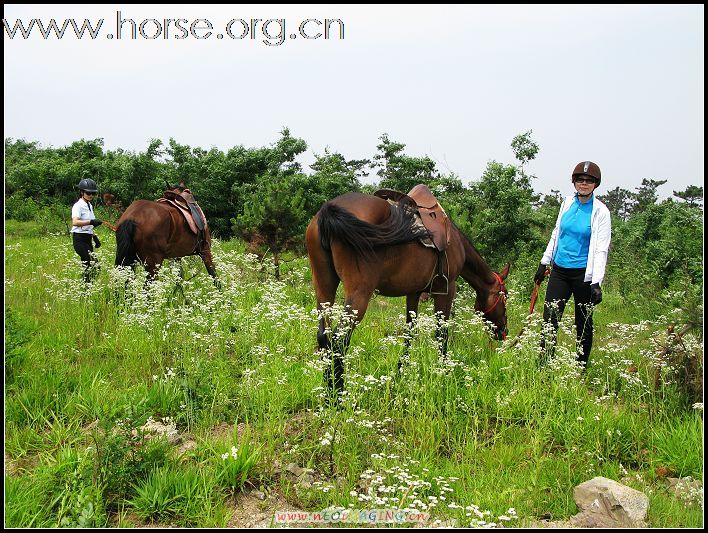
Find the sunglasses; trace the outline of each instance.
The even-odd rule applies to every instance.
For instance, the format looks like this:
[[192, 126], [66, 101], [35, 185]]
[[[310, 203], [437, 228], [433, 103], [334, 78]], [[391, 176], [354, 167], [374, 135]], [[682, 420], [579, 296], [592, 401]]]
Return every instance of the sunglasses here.
[[90, 192], [84, 191], [83, 190], [84, 194], [94, 196], [97, 194], [94, 192]]
[[575, 183], [593, 183], [591, 184], [598, 183], [596, 179], [592, 177], [576, 177], [574, 180]]

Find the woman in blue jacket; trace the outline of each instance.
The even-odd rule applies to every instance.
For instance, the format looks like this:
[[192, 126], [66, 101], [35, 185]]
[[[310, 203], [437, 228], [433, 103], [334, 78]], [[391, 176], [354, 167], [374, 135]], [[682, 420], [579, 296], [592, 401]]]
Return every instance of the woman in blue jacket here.
[[593, 329], [592, 314], [594, 307], [602, 301], [601, 285], [604, 277], [611, 237], [611, 217], [607, 206], [594, 196], [594, 192], [601, 182], [601, 173], [597, 164], [585, 160], [574, 167], [571, 180], [577, 193], [564, 199], [551, 237], [533, 281], [539, 284], [543, 281], [548, 266], [552, 265], [544, 306], [544, 330], [541, 343], [541, 362], [553, 354], [556, 342], [558, 325], [566, 305], [572, 294], [575, 304], [575, 321], [577, 337], [577, 356], [583, 367], [587, 366], [593, 339]]

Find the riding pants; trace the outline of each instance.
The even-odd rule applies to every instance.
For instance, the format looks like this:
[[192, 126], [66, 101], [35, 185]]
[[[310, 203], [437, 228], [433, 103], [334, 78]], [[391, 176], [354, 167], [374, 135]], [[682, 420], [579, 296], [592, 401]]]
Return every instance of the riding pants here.
[[[575, 323], [577, 338], [577, 358], [586, 367], [589, 359], [593, 338], [593, 325], [592, 316], [593, 306], [590, 300], [590, 282], [584, 282], [586, 268], [563, 268], [554, 263], [548, 284], [543, 312], [544, 325], [541, 343], [541, 358], [543, 362], [554, 353], [559, 323], [562, 317], [566, 304], [572, 294], [575, 304]], [[550, 345], [548, 353], [546, 353], [546, 342]]]
[[98, 272], [98, 266], [93, 254], [92, 234], [73, 232], [72, 235], [74, 249], [79, 256], [84, 267], [83, 277], [85, 282], [91, 282], [96, 276]]

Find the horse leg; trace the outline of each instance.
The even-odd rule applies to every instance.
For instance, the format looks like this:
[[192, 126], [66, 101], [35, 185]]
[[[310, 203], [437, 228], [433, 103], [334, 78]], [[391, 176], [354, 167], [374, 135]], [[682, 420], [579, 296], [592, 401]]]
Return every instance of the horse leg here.
[[317, 309], [320, 316], [317, 338], [318, 348], [321, 350], [329, 350], [331, 346], [329, 337], [326, 332], [330, 325], [329, 320], [323, 311], [328, 307], [335, 303], [336, 293], [340, 280], [332, 266], [324, 259], [317, 259], [311, 256], [310, 258], [312, 275], [312, 282], [315, 290], [317, 303]]
[[184, 265], [181, 257], [174, 259], [179, 266], [179, 277], [174, 289], [173, 290], [172, 297], [175, 297], [178, 291], [182, 294], [183, 300], [187, 303], [186, 295], [185, 295], [183, 287], [183, 282], [185, 278]]
[[206, 246], [201, 250], [200, 255], [209, 275], [212, 277], [215, 287], [219, 290], [221, 290], [221, 282], [217, 277], [215, 268], [213, 262], [213, 258], [210, 246]]
[[[330, 319], [325, 312], [328, 307], [335, 303], [336, 293], [340, 280], [332, 264], [331, 258], [318, 246], [308, 247], [312, 276], [312, 281], [316, 296], [318, 312], [320, 316], [317, 337], [317, 344], [324, 357], [330, 353], [332, 347], [330, 337], [327, 333], [331, 326]], [[334, 364], [328, 364], [324, 370], [324, 379], [327, 387], [331, 390], [334, 386], [331, 376]]]
[[[331, 391], [333, 390], [338, 394], [344, 391], [344, 356], [350, 344], [352, 334], [355, 327], [362, 321], [369, 304], [370, 299], [373, 294], [373, 289], [360, 287], [352, 293], [346, 296], [344, 308], [345, 312], [345, 316], [339, 323], [332, 333], [332, 368], [326, 370], [325, 378]], [[331, 373], [332, 369], [334, 374], [333, 378], [331, 378]]]
[[[123, 295], [124, 297], [128, 295], [129, 293], [130, 283], [130, 279], [126, 278], [123, 287]], [[133, 262], [130, 266], [133, 278], [135, 277], [137, 269], [137, 264]]]
[[159, 267], [161, 264], [161, 260], [159, 260], [155, 257], [151, 255], [147, 255], [145, 259], [144, 263], [147, 276], [145, 284], [145, 288], [147, 290], [151, 283], [156, 280], [158, 273]]
[[440, 294], [434, 296], [434, 307], [437, 324], [436, 333], [436, 337], [440, 351], [443, 355], [447, 355], [448, 333], [448, 321], [451, 313], [452, 305], [456, 292], [456, 284], [450, 281], [448, 288], [448, 294]]
[[402, 358], [399, 358], [398, 365], [398, 372], [400, 373], [403, 361], [408, 361], [409, 357], [409, 352], [413, 331], [416, 324], [421, 292], [415, 292], [417, 293], [410, 294], [406, 296], [406, 325], [405, 348]]

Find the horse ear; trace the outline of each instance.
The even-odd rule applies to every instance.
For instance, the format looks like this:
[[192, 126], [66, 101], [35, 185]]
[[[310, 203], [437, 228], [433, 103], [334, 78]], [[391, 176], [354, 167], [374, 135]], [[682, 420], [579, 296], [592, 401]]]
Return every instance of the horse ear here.
[[509, 271], [510, 267], [510, 263], [507, 263], [506, 265], [499, 274], [502, 279], [503, 280], [505, 280], [507, 278]]

